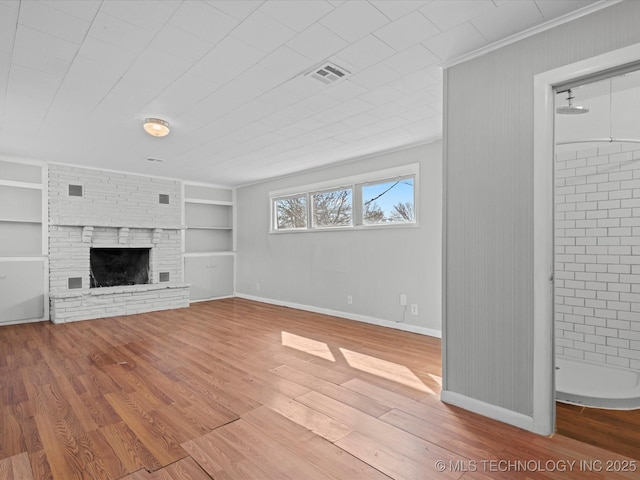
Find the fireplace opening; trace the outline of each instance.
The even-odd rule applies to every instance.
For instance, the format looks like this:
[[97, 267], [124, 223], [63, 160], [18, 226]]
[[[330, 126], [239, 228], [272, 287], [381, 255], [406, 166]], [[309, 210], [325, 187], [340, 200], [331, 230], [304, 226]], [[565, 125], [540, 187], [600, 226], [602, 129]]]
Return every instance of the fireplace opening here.
[[90, 248], [90, 288], [143, 284], [149, 284], [149, 262], [150, 248]]

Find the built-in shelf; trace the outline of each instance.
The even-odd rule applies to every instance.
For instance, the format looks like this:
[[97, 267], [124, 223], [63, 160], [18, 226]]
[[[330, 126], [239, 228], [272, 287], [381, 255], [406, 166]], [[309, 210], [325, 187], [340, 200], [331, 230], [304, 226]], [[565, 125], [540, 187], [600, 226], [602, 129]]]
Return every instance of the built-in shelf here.
[[0, 223], [13, 223], [34, 224], [40, 224], [43, 222], [41, 221], [29, 219], [24, 219], [4, 218], [0, 218]]
[[185, 281], [191, 284], [190, 295], [191, 301], [196, 301], [233, 295], [234, 291], [234, 265], [233, 190], [229, 188], [185, 183], [183, 206], [185, 228], [183, 257]]
[[0, 324], [20, 323], [48, 318], [48, 299], [47, 282], [48, 262], [46, 240], [47, 195], [46, 190], [46, 165], [33, 163], [0, 160]]

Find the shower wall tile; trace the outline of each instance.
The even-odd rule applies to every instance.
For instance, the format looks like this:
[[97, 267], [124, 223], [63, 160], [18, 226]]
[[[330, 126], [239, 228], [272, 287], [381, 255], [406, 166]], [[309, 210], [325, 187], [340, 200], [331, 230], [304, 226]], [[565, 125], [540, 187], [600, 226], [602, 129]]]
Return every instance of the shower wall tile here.
[[636, 145], [633, 149], [618, 144], [558, 154], [555, 166], [555, 225], [556, 233], [555, 244], [556, 350], [558, 354], [611, 365], [640, 369], [640, 160], [640, 150]]

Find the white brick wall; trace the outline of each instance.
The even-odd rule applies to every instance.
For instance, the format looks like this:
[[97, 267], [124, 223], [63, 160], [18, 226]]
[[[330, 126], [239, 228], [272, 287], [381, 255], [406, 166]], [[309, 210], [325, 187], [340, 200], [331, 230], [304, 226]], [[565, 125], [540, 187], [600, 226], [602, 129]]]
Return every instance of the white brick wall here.
[[556, 210], [555, 214], [556, 310], [556, 352], [561, 355], [630, 368], [640, 369], [640, 149], [634, 150], [619, 144], [613, 144], [605, 147], [558, 154], [556, 159], [555, 190]]
[[[181, 224], [181, 181], [86, 169], [75, 167], [49, 164], [49, 212], [50, 224], [61, 225], [91, 225], [148, 228], [175, 228]], [[69, 184], [83, 186], [83, 197], [68, 196]], [[169, 204], [159, 204], [159, 194], [169, 194]]]
[[[56, 165], [50, 165], [49, 170], [49, 242], [51, 319], [57, 322], [121, 315], [188, 306], [190, 289], [182, 283], [181, 184], [177, 181]], [[150, 286], [133, 286], [90, 289], [89, 270], [90, 249], [94, 245], [104, 247], [150, 247]], [[69, 184], [83, 186], [83, 197], [68, 196]], [[68, 280], [72, 277], [82, 278], [82, 289], [68, 289]], [[159, 283], [159, 272], [168, 272], [171, 280], [167, 283]], [[169, 204], [159, 204], [159, 194], [169, 194]]]

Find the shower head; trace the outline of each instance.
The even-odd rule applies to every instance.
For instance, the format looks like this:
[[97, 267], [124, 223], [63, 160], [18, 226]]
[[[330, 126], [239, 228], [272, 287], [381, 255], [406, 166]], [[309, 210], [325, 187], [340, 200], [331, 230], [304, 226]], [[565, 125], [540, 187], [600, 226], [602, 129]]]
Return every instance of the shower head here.
[[567, 90], [568, 95], [567, 100], [568, 105], [557, 107], [556, 112], [559, 114], [569, 115], [589, 113], [589, 109], [585, 107], [581, 106], [574, 106], [571, 101], [575, 98], [572, 94], [571, 88]]

